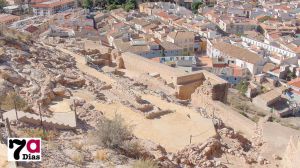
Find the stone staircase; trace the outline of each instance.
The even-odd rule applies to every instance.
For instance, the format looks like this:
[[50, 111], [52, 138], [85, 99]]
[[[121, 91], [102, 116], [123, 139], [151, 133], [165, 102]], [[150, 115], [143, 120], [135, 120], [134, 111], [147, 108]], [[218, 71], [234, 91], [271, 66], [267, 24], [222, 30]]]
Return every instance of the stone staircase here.
[[[72, 112], [68, 112], [54, 113], [52, 117], [42, 117], [43, 125], [46, 127], [60, 129], [72, 129], [76, 128], [76, 118], [75, 113], [71, 111]], [[19, 121], [30, 124], [35, 125], [41, 125], [41, 121], [40, 116], [35, 114], [29, 113], [28, 112], [18, 111], [18, 117]], [[4, 113], [3, 112], [3, 117], [4, 119], [8, 118], [11, 121], [16, 120], [16, 115], [15, 110], [11, 110]]]

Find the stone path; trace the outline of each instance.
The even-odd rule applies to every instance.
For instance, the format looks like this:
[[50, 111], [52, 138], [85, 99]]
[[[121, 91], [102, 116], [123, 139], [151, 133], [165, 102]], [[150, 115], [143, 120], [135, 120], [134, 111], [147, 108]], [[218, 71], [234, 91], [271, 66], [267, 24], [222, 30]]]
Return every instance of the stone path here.
[[[54, 113], [52, 117], [51, 118], [47, 117], [42, 117], [43, 123], [46, 127], [47, 126], [59, 129], [71, 129], [76, 127], [76, 120], [75, 113], [73, 112], [63, 112], [61, 113]], [[40, 125], [40, 116], [35, 114], [27, 113], [22, 111], [18, 111], [18, 116], [19, 120], [23, 122], [32, 124], [36, 125]], [[16, 114], [14, 110], [12, 110], [5, 112], [3, 115], [4, 119], [8, 118], [11, 122], [11, 120], [16, 120]]]

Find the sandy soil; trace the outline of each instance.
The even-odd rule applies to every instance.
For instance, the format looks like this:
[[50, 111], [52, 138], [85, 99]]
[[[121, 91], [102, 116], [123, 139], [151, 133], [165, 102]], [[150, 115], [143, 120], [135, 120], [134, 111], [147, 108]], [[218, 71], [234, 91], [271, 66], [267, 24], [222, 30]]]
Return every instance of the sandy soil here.
[[[176, 110], [176, 112], [160, 117], [162, 118], [150, 120], [145, 118], [142, 114], [134, 111], [120, 104], [102, 104], [94, 102], [94, 106], [99, 110], [103, 111], [105, 116], [109, 118], [113, 118], [116, 114], [120, 114], [130, 125], [134, 126], [133, 133], [138, 137], [142, 139], [148, 139], [160, 144], [165, 147], [167, 151], [175, 152], [183, 148], [190, 143], [190, 135], [195, 136], [192, 139], [192, 143], [200, 143], [206, 140], [210, 137], [216, 135], [212, 121], [208, 119], [201, 118], [199, 114], [197, 116], [196, 112], [193, 112], [186, 108], [166, 102], [162, 102], [160, 99], [161, 104], [156, 104], [163, 109], [169, 109]], [[154, 97], [147, 97], [149, 102], [159, 101], [159, 98]], [[190, 114], [191, 118], [187, 117], [187, 114]]]
[[49, 104], [49, 110], [51, 110], [51, 111], [56, 113], [67, 112], [71, 111], [70, 106], [71, 102], [72, 104], [71, 99], [63, 98], [65, 99], [59, 100], [54, 100], [51, 104], [50, 106]]
[[262, 148], [263, 156], [269, 159], [270, 159], [273, 154], [276, 154], [282, 157], [285, 151], [290, 139], [290, 136], [300, 136], [300, 131], [286, 127], [280, 125], [280, 124], [273, 122], [262, 123], [263, 133], [263, 139], [265, 143]]
[[1, 150], [0, 155], [0, 168], [8, 168], [7, 155], [7, 148], [4, 144], [0, 144], [0, 152]]
[[[49, 109], [53, 112], [57, 113], [72, 112], [70, 106], [73, 102], [72, 103], [72, 99], [66, 98], [57, 98], [56, 100], [52, 101], [53, 102], [49, 105]], [[89, 91], [84, 89], [79, 89], [81, 90], [74, 90], [72, 91], [73, 97], [74, 98], [78, 97], [79, 98], [83, 99], [87, 101], [91, 101], [95, 100], [95, 96]]]

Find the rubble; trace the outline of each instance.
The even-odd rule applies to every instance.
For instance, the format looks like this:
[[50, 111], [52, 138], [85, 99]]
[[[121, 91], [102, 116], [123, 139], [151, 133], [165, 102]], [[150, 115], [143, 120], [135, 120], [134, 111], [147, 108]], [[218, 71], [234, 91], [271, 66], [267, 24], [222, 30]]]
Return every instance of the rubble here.
[[53, 93], [57, 96], [61, 96], [61, 97], [66, 95], [68, 91], [67, 90], [67, 89], [61, 86], [59, 87], [57, 87], [53, 89]]

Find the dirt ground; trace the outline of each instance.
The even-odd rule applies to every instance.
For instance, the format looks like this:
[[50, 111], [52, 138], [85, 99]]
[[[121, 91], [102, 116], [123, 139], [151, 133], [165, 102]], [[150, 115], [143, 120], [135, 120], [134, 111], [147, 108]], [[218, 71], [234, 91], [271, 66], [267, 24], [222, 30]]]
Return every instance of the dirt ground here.
[[71, 111], [70, 106], [72, 102], [71, 103], [71, 99], [64, 98], [61, 100], [54, 100], [49, 106], [49, 110], [51, 110], [53, 112], [58, 113], [63, 112], [67, 112]]
[[235, 89], [229, 89], [227, 103], [230, 107], [236, 111], [237, 111], [246, 117], [250, 119], [255, 122], [259, 122], [259, 118], [263, 117], [268, 114], [271, 113], [260, 108], [255, 106], [248, 98], [242, 95]]
[[[59, 98], [55, 100], [49, 105], [49, 109], [53, 112], [57, 113], [68, 112], [72, 112], [71, 108], [69, 107], [73, 104], [72, 99], [66, 98]], [[95, 100], [95, 98], [92, 93], [84, 89], [79, 89], [81, 90], [72, 90], [73, 98], [79, 97], [77, 98], [83, 99], [87, 101], [91, 101]]]
[[[165, 147], [167, 151], [175, 152], [181, 149], [190, 143], [190, 135], [192, 135], [192, 143], [200, 143], [215, 135], [216, 133], [213, 124], [211, 120], [200, 117], [200, 115], [193, 111], [187, 108], [182, 107], [177, 105], [165, 102], [154, 96], [147, 95], [143, 98], [152, 103], [156, 105], [162, 109], [166, 109], [177, 110], [173, 113], [171, 113], [161, 117], [161, 118], [151, 120], [146, 118], [140, 113], [134, 111], [120, 104], [102, 104], [94, 102], [94, 106], [99, 110], [103, 111], [105, 116], [109, 118], [113, 118], [116, 114], [120, 114], [125, 120], [127, 122], [134, 127], [133, 132], [138, 138], [151, 140]], [[186, 115], [189, 114], [190, 118]]]
[[0, 155], [0, 167], [3, 168], [7, 168], [8, 166], [7, 158], [7, 154], [6, 150], [7, 152], [7, 148], [4, 144], [0, 144], [0, 152], [1, 150]]
[[282, 126], [279, 123], [273, 122], [262, 123], [263, 133], [263, 139], [265, 143], [263, 146], [262, 150], [263, 152], [263, 156], [269, 159], [271, 158], [272, 154], [276, 154], [282, 157], [286, 149], [286, 148], [291, 136], [300, 136], [300, 131], [286, 127]]

